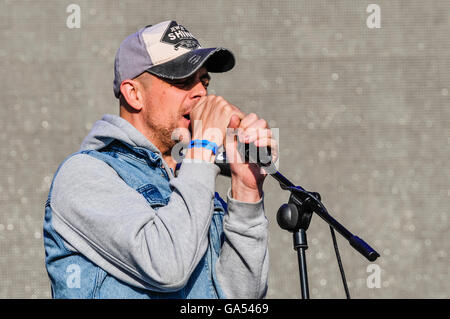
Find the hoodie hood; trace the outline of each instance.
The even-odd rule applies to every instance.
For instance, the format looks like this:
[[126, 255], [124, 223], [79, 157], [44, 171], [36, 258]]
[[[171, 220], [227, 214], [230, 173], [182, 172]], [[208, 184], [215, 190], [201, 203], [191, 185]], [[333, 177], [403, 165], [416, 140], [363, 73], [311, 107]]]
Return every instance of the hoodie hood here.
[[119, 140], [132, 146], [145, 148], [160, 155], [166, 171], [168, 172], [169, 176], [173, 176], [172, 171], [162, 157], [161, 153], [158, 148], [151, 143], [147, 138], [130, 123], [126, 120], [116, 115], [105, 114], [100, 121], [95, 122], [91, 130], [81, 144], [80, 151], [87, 150], [98, 150], [106, 146], [115, 140]]
[[161, 155], [159, 150], [140, 132], [130, 123], [126, 120], [116, 115], [107, 114], [102, 117], [102, 119], [96, 122], [89, 133], [82, 142], [80, 150], [97, 150], [106, 146], [115, 140], [121, 141], [133, 146], [143, 147]]

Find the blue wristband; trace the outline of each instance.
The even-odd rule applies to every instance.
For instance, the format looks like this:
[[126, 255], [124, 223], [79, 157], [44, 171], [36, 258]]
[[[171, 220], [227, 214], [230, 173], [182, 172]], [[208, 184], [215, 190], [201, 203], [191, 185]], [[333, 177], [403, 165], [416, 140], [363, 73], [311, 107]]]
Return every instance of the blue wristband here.
[[207, 140], [203, 140], [195, 139], [197, 140], [192, 140], [188, 147], [186, 148], [201, 147], [211, 150], [214, 156], [217, 153], [218, 147], [216, 143]]

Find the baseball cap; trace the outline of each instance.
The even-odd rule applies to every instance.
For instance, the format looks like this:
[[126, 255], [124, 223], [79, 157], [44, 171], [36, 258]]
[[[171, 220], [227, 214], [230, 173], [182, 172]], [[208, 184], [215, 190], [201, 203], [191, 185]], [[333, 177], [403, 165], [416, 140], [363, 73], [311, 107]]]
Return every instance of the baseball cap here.
[[154, 25], [149, 25], [140, 29], [139, 31], [127, 37], [121, 44], [116, 54], [114, 67], [115, 71], [115, 75], [113, 87], [116, 98], [120, 97], [120, 86], [122, 82], [127, 79], [133, 79], [144, 72], [148, 72], [159, 77], [172, 80], [185, 78], [195, 73], [198, 69], [204, 65], [209, 72], [225, 72], [231, 70], [235, 64], [235, 60], [232, 52], [222, 47], [208, 48], [202, 48], [197, 39], [184, 27], [176, 22], [171, 20]]

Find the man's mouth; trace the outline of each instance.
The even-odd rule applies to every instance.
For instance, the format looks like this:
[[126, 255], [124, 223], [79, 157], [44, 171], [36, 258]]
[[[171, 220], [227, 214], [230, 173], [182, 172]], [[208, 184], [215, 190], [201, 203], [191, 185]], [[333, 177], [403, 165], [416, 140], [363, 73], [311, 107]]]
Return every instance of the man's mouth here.
[[188, 113], [189, 114], [184, 114], [183, 117], [188, 120], [190, 120], [190, 114]]

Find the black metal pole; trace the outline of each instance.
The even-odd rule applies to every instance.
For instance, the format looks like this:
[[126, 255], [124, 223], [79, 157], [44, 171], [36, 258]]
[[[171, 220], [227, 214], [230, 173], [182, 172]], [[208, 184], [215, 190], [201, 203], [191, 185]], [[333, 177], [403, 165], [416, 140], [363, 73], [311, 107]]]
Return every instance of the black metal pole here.
[[294, 243], [294, 247], [297, 251], [298, 259], [299, 270], [302, 299], [309, 299], [309, 290], [307, 270], [305, 250], [308, 248], [306, 236], [306, 230], [301, 228], [296, 232], [293, 233]]

